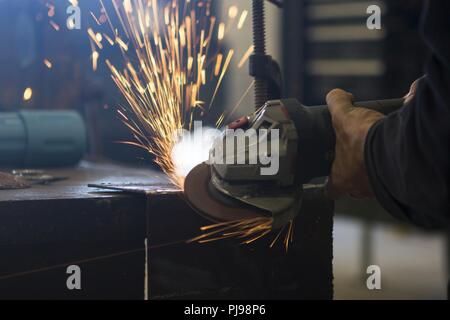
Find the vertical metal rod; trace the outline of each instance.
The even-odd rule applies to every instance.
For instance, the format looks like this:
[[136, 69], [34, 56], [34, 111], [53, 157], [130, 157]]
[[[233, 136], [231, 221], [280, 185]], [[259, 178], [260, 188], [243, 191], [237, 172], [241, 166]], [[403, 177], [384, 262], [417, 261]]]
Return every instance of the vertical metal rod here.
[[[265, 56], [266, 54], [265, 22], [264, 0], [252, 0], [253, 36], [254, 51], [254, 55], [259, 56]], [[255, 108], [257, 109], [266, 103], [268, 99], [268, 95], [267, 90], [268, 90], [267, 79], [255, 77], [254, 89], [255, 93]]]

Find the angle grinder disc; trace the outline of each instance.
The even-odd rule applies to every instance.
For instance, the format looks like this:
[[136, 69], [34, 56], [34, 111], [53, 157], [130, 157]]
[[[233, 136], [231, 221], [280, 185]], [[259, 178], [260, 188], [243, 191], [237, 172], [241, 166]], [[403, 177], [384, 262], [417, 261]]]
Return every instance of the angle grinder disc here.
[[268, 212], [252, 206], [243, 203], [228, 196], [222, 194], [213, 187], [210, 182], [211, 178], [211, 167], [205, 163], [202, 163], [190, 171], [185, 180], [184, 187], [184, 191], [185, 197], [189, 205], [200, 214], [206, 218], [215, 222], [224, 222], [264, 217], [268, 217]]

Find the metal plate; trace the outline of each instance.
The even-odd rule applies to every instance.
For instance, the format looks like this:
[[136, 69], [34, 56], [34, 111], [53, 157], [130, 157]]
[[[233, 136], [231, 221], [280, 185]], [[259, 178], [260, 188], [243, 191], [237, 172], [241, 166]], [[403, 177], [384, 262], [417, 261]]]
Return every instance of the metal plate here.
[[181, 190], [169, 183], [165, 184], [158, 183], [158, 184], [133, 183], [125, 184], [101, 183], [99, 184], [88, 184], [88, 187], [108, 190], [117, 191], [136, 194], [164, 194], [181, 193]]

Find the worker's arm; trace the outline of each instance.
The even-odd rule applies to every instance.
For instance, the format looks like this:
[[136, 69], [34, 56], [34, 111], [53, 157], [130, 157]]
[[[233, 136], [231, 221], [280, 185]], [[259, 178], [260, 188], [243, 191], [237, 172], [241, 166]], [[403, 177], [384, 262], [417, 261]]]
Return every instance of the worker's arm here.
[[423, 27], [424, 37], [431, 54], [425, 70], [427, 76], [419, 81], [414, 95], [401, 110], [386, 117], [375, 112], [363, 109], [357, 109], [352, 106], [352, 96], [341, 90], [333, 90], [327, 98], [337, 136], [336, 151], [336, 159], [333, 165], [329, 188], [330, 195], [336, 197], [343, 194], [350, 194], [357, 197], [376, 197], [385, 209], [395, 216], [405, 219], [424, 227], [445, 227], [450, 223], [449, 193], [450, 105], [450, 40], [450, 1], [440, 0], [429, 1]]

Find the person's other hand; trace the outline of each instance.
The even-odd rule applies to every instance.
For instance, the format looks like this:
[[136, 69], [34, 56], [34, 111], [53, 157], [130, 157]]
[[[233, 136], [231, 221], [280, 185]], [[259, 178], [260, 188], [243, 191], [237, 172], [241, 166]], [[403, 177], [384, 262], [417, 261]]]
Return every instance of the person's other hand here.
[[369, 181], [364, 162], [364, 149], [366, 137], [370, 128], [378, 121], [384, 117], [382, 113], [367, 109], [353, 106], [353, 95], [340, 89], [333, 89], [326, 97], [336, 135], [335, 157], [326, 190], [328, 198], [335, 199], [343, 195], [350, 195], [356, 198], [374, 198], [373, 192]]

